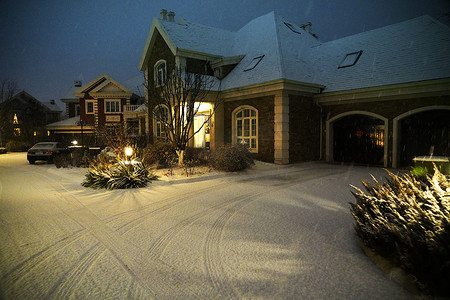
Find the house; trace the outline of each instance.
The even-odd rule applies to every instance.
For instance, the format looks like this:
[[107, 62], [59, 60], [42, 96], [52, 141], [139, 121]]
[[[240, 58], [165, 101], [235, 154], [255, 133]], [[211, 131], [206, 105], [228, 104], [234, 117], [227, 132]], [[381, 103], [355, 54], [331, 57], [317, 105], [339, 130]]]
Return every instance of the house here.
[[145, 139], [145, 120], [146, 114], [137, 112], [132, 113], [138, 108], [145, 108], [143, 97], [138, 95], [139, 81], [144, 81], [139, 77], [134, 77], [125, 82], [131, 86], [128, 87], [118, 82], [106, 74], [102, 74], [83, 86], [80, 81], [75, 81], [73, 86], [69, 90], [61, 101], [66, 104], [66, 115], [67, 119], [47, 125], [47, 129], [59, 140], [68, 144], [72, 141], [76, 140], [84, 145], [93, 145], [102, 143], [97, 140], [97, 132], [105, 130], [118, 124], [127, 124], [130, 129], [132, 135], [141, 139]]
[[[396, 167], [410, 164], [413, 156], [430, 154], [450, 156], [450, 29], [430, 16], [425, 16], [328, 42], [321, 42], [312, 31], [311, 23], [298, 25], [273, 12], [257, 18], [235, 32], [210, 27], [175, 18], [175, 13], [162, 10], [160, 18], [154, 18], [138, 68], [146, 74], [149, 88], [162, 84], [168, 73], [175, 68], [181, 68], [189, 72], [213, 76], [220, 82], [220, 95], [224, 104], [217, 108], [211, 122], [210, 142], [212, 147], [225, 143], [245, 143], [257, 159], [282, 164], [321, 159], [331, 162], [351, 162]], [[148, 131], [153, 137], [157, 137], [156, 123], [149, 113]]]
[[25, 91], [22, 91], [0, 103], [0, 144], [5, 145], [9, 140], [14, 140], [26, 142], [30, 144], [49, 139], [49, 134], [45, 127], [46, 124], [60, 120], [61, 111], [54, 100], [47, 102], [41, 102]]

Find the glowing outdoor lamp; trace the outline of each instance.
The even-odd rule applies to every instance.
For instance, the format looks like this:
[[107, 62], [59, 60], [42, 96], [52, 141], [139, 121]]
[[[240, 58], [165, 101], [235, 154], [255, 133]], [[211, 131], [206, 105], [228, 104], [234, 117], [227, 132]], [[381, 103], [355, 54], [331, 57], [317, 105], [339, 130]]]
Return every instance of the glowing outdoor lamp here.
[[72, 143], [75, 147], [78, 143], [77, 140], [73, 140]]
[[127, 158], [131, 156], [133, 153], [133, 149], [130, 147], [125, 147], [124, 151]]

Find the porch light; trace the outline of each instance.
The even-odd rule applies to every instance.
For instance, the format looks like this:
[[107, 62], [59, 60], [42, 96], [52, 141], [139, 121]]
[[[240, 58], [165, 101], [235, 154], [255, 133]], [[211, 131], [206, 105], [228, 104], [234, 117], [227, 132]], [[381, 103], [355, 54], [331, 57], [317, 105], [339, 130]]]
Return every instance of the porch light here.
[[133, 153], [133, 149], [130, 147], [125, 147], [124, 151], [127, 158], [131, 156]]
[[70, 143], [72, 143], [72, 145], [76, 146], [78, 144], [77, 140], [74, 140]]

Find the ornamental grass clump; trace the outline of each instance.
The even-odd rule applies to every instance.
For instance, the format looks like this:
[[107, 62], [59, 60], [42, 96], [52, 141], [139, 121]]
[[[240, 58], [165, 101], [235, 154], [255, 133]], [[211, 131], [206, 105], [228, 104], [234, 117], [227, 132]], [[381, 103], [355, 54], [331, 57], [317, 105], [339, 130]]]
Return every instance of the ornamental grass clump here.
[[446, 297], [450, 296], [450, 183], [447, 177], [441, 174], [436, 167], [434, 176], [428, 176], [425, 181], [421, 181], [411, 174], [396, 175], [388, 171], [389, 179], [384, 183], [380, 183], [373, 177], [374, 184], [363, 181], [367, 194], [355, 186], [352, 192], [356, 199], [356, 203], [351, 203], [351, 211], [355, 221], [355, 231], [365, 245], [401, 267], [407, 272], [416, 278], [419, 286], [429, 293]]
[[150, 172], [148, 168], [146, 168], [142, 162], [119, 161], [115, 163], [111, 163], [99, 161], [99, 162], [91, 164], [86, 175], [86, 177], [82, 184], [85, 187], [89, 187], [97, 189], [103, 188], [108, 189], [119, 189], [138, 188], [145, 187], [152, 180], [156, 179], [156, 176]]

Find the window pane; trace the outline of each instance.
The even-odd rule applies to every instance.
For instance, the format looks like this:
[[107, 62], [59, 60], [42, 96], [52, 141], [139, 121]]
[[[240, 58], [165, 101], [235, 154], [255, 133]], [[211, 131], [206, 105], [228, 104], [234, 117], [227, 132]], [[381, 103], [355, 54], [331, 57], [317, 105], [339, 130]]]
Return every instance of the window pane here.
[[238, 118], [242, 118], [242, 111], [240, 111], [237, 115], [236, 117]]
[[250, 148], [255, 149], [256, 149], [256, 139], [252, 138], [251, 140], [251, 144]]
[[249, 112], [251, 112], [247, 109], [245, 109], [244, 112], [244, 117], [249, 117]]
[[251, 115], [252, 117], [256, 116], [256, 112], [253, 110], [251, 110]]
[[256, 119], [251, 119], [251, 136], [256, 136]]
[[244, 139], [244, 145], [248, 148], [250, 145], [250, 140], [248, 139]]
[[246, 137], [250, 136], [250, 119], [244, 119], [244, 136]]
[[237, 135], [238, 137], [242, 136], [242, 120], [237, 120]]

